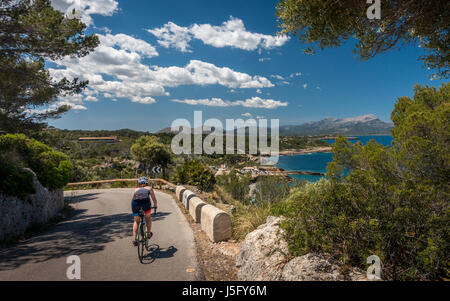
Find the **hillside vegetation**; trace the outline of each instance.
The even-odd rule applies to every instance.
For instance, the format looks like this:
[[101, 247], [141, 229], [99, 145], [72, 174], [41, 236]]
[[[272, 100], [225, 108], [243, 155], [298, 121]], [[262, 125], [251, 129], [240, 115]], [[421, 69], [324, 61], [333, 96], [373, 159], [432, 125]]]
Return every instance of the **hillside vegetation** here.
[[449, 228], [450, 216], [449, 198], [450, 166], [450, 84], [445, 84], [439, 89], [416, 86], [413, 100], [407, 97], [399, 98], [392, 113], [394, 141], [392, 147], [385, 147], [373, 141], [364, 146], [359, 143], [352, 144], [341, 136], [333, 146], [333, 162], [329, 164], [326, 179], [293, 190], [285, 202], [279, 203], [275, 212], [288, 218], [283, 225], [292, 255], [301, 255], [311, 252], [322, 252], [339, 259], [342, 263], [365, 268], [367, 256], [378, 255], [383, 263], [381, 278], [391, 280], [419, 280], [448, 278], [450, 246]]
[[29, 194], [34, 193], [35, 189], [32, 174], [24, 168], [28, 168], [35, 172], [39, 181], [43, 186], [52, 190], [61, 188], [67, 184], [72, 176], [72, 164], [69, 159], [65, 154], [53, 150], [48, 146], [33, 139], [28, 139], [24, 134], [9, 134], [0, 136], [0, 177], [2, 180], [0, 183], [0, 193], [6, 194], [12, 196], [25, 197]]

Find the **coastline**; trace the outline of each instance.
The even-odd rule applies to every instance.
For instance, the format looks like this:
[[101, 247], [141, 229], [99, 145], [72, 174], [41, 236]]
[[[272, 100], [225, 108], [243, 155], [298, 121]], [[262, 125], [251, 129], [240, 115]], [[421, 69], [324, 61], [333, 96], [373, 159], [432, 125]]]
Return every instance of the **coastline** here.
[[314, 147], [314, 148], [299, 150], [289, 150], [279, 151], [277, 155], [280, 156], [291, 156], [300, 154], [317, 153], [329, 153], [332, 151], [332, 147]]

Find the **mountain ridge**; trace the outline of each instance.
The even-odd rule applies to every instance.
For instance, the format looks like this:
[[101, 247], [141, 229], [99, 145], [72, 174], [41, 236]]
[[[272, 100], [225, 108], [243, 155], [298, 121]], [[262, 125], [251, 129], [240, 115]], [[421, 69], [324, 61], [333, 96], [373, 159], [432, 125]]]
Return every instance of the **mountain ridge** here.
[[[379, 134], [390, 134], [390, 130], [393, 126], [393, 124], [382, 121], [373, 114], [367, 114], [359, 116], [346, 118], [340, 118], [328, 117], [318, 121], [312, 121], [297, 125], [287, 125], [279, 127], [279, 132], [281, 136], [296, 136], [319, 135], [335, 135], [339, 134], [350, 135]], [[155, 133], [170, 133], [170, 127], [167, 127]], [[209, 133], [212, 131], [203, 130], [204, 135]], [[227, 131], [228, 134], [231, 131]], [[236, 134], [236, 129], [234, 131]]]

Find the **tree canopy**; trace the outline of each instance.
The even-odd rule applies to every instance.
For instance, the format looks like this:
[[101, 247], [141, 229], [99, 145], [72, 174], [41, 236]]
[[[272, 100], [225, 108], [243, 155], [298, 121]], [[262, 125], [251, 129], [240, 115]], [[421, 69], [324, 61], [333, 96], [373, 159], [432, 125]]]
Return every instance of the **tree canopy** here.
[[131, 148], [130, 151], [134, 159], [138, 161], [145, 166], [148, 175], [149, 170], [151, 166], [159, 166], [165, 168], [171, 161], [171, 155], [166, 146], [158, 141], [158, 138], [154, 136], [141, 136]]
[[277, 13], [282, 34], [293, 34], [311, 46], [304, 51], [312, 54], [317, 48], [321, 49], [339, 46], [351, 38], [357, 39], [357, 43], [354, 50], [362, 59], [368, 59], [386, 51], [400, 47], [406, 44], [417, 43], [426, 50], [426, 54], [422, 58], [426, 67], [436, 70], [435, 77], [447, 78], [449, 74], [450, 44], [449, 32], [450, 28], [450, 2], [446, 0], [401, 0], [381, 1], [381, 19], [368, 19], [367, 12], [371, 5], [362, 0], [282, 0], [277, 6]]
[[[31, 128], [38, 128], [44, 125], [43, 120], [50, 118], [56, 118], [69, 110], [70, 106], [62, 104], [58, 105], [57, 101], [59, 96], [66, 96], [80, 93], [87, 85], [88, 81], [81, 81], [77, 78], [70, 80], [65, 78], [55, 81], [50, 75], [45, 65], [46, 60], [56, 60], [66, 56], [79, 57], [85, 56], [97, 46], [99, 42], [97, 35], [85, 35], [83, 32], [87, 26], [76, 18], [66, 18], [63, 13], [52, 8], [50, 0], [0, 0], [0, 129], [9, 132], [19, 132]], [[35, 110], [38, 108], [47, 108], [47, 110]]]

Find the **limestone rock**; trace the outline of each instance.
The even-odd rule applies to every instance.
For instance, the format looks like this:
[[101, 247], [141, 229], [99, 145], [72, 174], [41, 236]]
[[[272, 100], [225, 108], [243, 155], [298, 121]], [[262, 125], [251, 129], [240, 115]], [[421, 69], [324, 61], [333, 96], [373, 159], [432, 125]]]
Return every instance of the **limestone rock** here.
[[239, 281], [268, 281], [281, 280], [283, 268], [288, 259], [288, 251], [287, 244], [283, 239], [279, 239], [282, 231], [278, 226], [283, 219], [269, 216], [266, 221], [266, 224], [261, 225], [257, 229], [246, 236], [245, 240], [241, 245], [240, 251], [237, 257], [236, 266], [240, 268], [238, 275]]
[[279, 227], [282, 217], [273, 217], [269, 216], [265, 223], [252, 232], [247, 235], [244, 241], [241, 245], [239, 253], [236, 260], [236, 266], [240, 268], [238, 272], [238, 280], [243, 281], [274, 281], [278, 280], [285, 281], [336, 281], [345, 280], [356, 281], [367, 280], [363, 271], [355, 268], [346, 269], [345, 276], [342, 272], [340, 265], [331, 259], [321, 254], [310, 253], [305, 255], [293, 258], [289, 253], [287, 243], [283, 238], [283, 230]]

